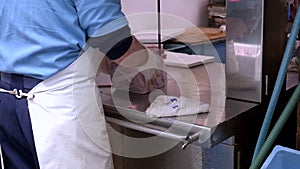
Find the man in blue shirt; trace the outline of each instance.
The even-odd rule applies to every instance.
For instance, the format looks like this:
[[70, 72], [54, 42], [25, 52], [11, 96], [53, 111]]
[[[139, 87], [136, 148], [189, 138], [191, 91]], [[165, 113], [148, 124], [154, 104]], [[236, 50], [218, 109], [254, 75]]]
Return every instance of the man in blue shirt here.
[[[108, 57], [114, 63], [120, 65], [125, 60], [129, 60], [122, 66], [135, 67], [143, 65], [150, 55], [143, 51], [138, 55], [131, 55], [146, 48], [130, 34], [130, 29], [121, 9], [120, 0], [14, 0], [1, 0], [0, 5], [0, 13], [1, 17], [0, 28], [0, 70], [1, 74], [0, 87], [0, 142], [5, 169], [64, 168], [86, 168], [90, 169], [97, 168], [108, 169], [113, 167], [110, 152], [100, 145], [109, 145], [104, 121], [102, 108], [97, 106], [101, 102], [93, 80], [88, 72], [83, 79], [80, 75], [84, 74], [84, 69], [94, 71], [95, 67], [88, 65], [93, 63], [82, 51], [88, 46], [98, 49]], [[73, 94], [81, 88], [75, 85], [86, 87], [84, 92], [79, 93], [87, 101], [80, 101], [80, 105], [76, 105], [76, 98], [80, 96]], [[91, 113], [83, 116], [87, 111]], [[85, 120], [76, 119], [80, 117]], [[91, 95], [96, 95], [94, 99]]]

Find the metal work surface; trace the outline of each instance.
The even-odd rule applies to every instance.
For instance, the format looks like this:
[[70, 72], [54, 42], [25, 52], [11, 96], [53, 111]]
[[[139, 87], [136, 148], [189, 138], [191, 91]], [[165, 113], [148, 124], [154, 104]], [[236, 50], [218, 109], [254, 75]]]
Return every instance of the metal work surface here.
[[[123, 91], [115, 90], [109, 87], [100, 88], [106, 117], [109, 123], [154, 135], [158, 135], [165, 138], [182, 141], [184, 147], [191, 143], [209, 148], [223, 141], [234, 134], [235, 126], [237, 118], [240, 114], [256, 106], [257, 104], [233, 100], [225, 99], [225, 78], [223, 74], [224, 69], [224, 65], [219, 63], [210, 63], [208, 64], [188, 69], [173, 67], [167, 67], [166, 71], [168, 74], [168, 84], [165, 89], [158, 90], [145, 95], [134, 94]], [[210, 104], [209, 112], [200, 114], [177, 117], [158, 118], [148, 117], [145, 112], [155, 97], [163, 94], [177, 96], [183, 96], [191, 98], [197, 98], [202, 102]]]

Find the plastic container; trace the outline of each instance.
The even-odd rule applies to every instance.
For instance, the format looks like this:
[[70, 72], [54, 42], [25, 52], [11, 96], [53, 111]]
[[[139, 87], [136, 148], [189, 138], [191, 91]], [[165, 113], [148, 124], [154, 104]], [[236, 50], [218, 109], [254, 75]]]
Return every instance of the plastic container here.
[[278, 146], [275, 146], [271, 153], [266, 160], [261, 168], [262, 169], [299, 169], [300, 167], [300, 151], [299, 151], [281, 146], [277, 145]]

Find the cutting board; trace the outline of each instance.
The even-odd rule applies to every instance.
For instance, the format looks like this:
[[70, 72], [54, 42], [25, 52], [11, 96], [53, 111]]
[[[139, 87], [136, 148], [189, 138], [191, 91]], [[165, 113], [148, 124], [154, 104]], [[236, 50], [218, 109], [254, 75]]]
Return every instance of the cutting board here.
[[[140, 42], [145, 43], [157, 43], [158, 41], [158, 31], [155, 29], [144, 29], [134, 33], [135, 36]], [[161, 32], [161, 42], [163, 42], [172, 38], [180, 34], [185, 32], [185, 29], [183, 28], [179, 28], [175, 29], [162, 29]]]
[[174, 52], [165, 51], [165, 53], [167, 56], [165, 60], [164, 59], [165, 65], [170, 66], [182, 67], [189, 68], [201, 65], [215, 61], [215, 57], [211, 56], [201, 55], [191, 55], [182, 53], [178, 53]]

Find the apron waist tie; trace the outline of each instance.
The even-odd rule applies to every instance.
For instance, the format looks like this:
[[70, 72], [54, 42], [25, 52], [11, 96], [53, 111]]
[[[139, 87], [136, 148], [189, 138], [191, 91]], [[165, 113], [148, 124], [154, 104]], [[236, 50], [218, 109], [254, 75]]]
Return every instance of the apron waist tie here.
[[[0, 72], [0, 77], [1, 81], [2, 81], [9, 84], [13, 83], [13, 80], [22, 80], [23, 84], [23, 87], [30, 90], [31, 89], [36, 85], [42, 81], [42, 80], [30, 77], [27, 77], [22, 75], [16, 74], [12, 74]], [[20, 98], [24, 97], [28, 99], [33, 99], [34, 97], [34, 95], [33, 94], [29, 94], [25, 92], [22, 92], [24, 91], [19, 89], [19, 90], [15, 88], [12, 90], [8, 90], [1, 88], [0, 87], [0, 92], [5, 93], [11, 94], [16, 96], [16, 97], [20, 99]]]
[[25, 93], [21, 90], [14, 89], [12, 90], [7, 90], [0, 88], [0, 92], [5, 93], [11, 94], [16, 96], [16, 98], [21, 99], [19, 98], [26, 97], [28, 99], [33, 99], [34, 97], [34, 95], [32, 94]]

